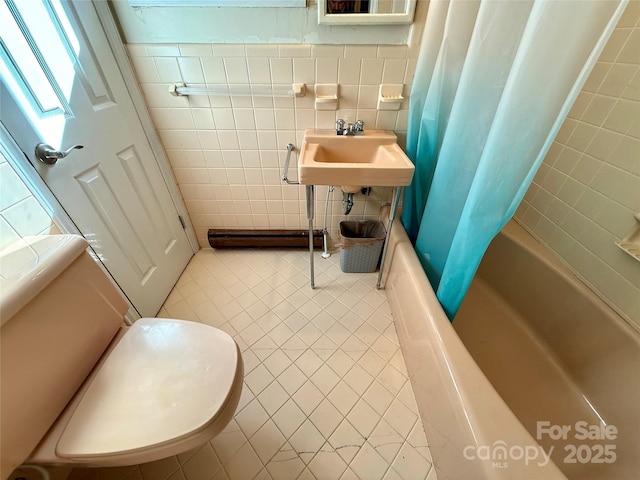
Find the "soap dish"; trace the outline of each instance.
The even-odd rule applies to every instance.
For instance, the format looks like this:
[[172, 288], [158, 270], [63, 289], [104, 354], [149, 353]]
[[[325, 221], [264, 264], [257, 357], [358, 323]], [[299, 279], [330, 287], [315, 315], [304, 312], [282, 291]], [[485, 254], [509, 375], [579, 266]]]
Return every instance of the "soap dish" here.
[[633, 229], [629, 234], [629, 235], [622, 240], [615, 242], [617, 246], [636, 260], [640, 261], [640, 212], [634, 214], [634, 216], [636, 223]]
[[404, 98], [402, 95], [404, 85], [400, 84], [382, 84], [379, 89], [379, 94], [377, 108], [379, 110], [399, 110]]
[[315, 84], [315, 91], [316, 96], [315, 101], [315, 110], [337, 110], [338, 102], [338, 84]]

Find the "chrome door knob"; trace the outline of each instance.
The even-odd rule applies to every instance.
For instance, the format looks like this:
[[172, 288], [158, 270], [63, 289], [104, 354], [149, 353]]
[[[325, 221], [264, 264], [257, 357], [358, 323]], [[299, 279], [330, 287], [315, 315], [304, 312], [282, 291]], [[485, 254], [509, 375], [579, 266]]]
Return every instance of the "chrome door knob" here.
[[43, 163], [48, 165], [52, 165], [56, 163], [58, 159], [66, 157], [72, 150], [77, 149], [81, 149], [85, 147], [82, 145], [74, 145], [66, 150], [62, 151], [55, 150], [52, 146], [47, 144], [41, 143], [36, 145], [35, 150], [35, 155], [37, 159]]

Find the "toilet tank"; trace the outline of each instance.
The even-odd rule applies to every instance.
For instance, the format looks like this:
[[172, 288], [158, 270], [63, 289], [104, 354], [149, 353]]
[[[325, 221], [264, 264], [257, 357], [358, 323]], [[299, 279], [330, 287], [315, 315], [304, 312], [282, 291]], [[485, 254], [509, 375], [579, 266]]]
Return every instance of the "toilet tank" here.
[[74, 235], [29, 236], [0, 252], [0, 377], [1, 381], [0, 402], [0, 477], [6, 479], [15, 467], [23, 462], [34, 449], [89, 374], [121, 326], [129, 305], [87, 251], [88, 244], [82, 237]]

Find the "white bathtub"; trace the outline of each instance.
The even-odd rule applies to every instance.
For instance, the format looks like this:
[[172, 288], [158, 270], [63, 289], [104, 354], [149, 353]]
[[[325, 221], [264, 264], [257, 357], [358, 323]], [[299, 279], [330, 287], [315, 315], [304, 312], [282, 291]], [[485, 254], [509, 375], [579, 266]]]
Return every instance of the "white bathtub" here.
[[[640, 342], [638, 333], [626, 324], [518, 225], [512, 221], [492, 243], [461, 309], [452, 326], [441, 308], [402, 226], [397, 221], [391, 235], [386, 265], [386, 291], [439, 480], [526, 479], [572, 479], [624, 480], [637, 477], [640, 468], [638, 446], [640, 442]], [[620, 431], [614, 441], [611, 429], [599, 433], [605, 437], [590, 442], [581, 439], [582, 431], [604, 425], [599, 416]], [[549, 427], [565, 428], [566, 440], [551, 441]], [[593, 463], [600, 460], [614, 463]]]

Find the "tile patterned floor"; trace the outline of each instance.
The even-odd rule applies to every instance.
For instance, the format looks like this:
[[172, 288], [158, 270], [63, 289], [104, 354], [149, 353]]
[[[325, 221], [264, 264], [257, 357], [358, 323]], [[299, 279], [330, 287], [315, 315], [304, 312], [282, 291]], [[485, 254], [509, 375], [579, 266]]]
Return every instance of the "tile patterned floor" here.
[[212, 325], [232, 334], [242, 349], [245, 366], [245, 386], [235, 418], [221, 434], [199, 449], [160, 461], [132, 467], [100, 469], [78, 469], [70, 476], [74, 480], [279, 480], [294, 479], [377, 480], [437, 480], [384, 292], [375, 289], [376, 274], [347, 274], [340, 272], [338, 255], [316, 260], [316, 290], [309, 288], [308, 254], [300, 251], [204, 250], [195, 255], [163, 307], [160, 316], [187, 319]]

